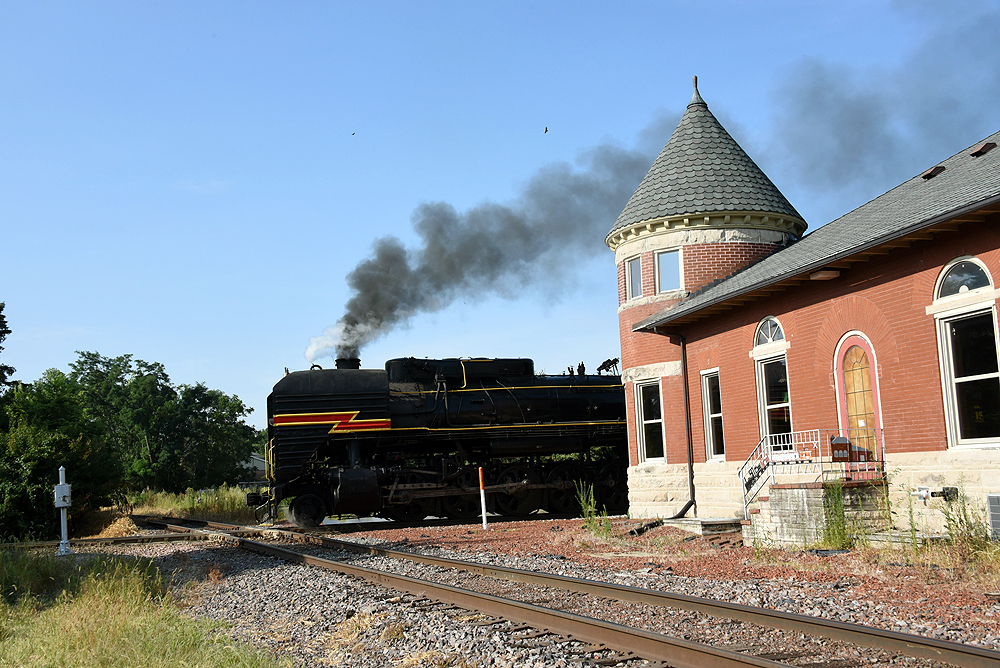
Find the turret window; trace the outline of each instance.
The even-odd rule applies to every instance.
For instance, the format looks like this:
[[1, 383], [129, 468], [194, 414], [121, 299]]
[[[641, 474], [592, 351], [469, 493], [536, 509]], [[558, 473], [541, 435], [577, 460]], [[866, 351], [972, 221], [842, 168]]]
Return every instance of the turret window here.
[[679, 250], [663, 251], [656, 254], [656, 263], [657, 293], [667, 292], [681, 289], [680, 254]]
[[627, 297], [629, 299], [634, 299], [642, 296], [643, 292], [642, 287], [641, 258], [636, 257], [626, 261], [625, 265]]
[[639, 449], [640, 461], [664, 461], [663, 420], [659, 382], [636, 385], [636, 389]]

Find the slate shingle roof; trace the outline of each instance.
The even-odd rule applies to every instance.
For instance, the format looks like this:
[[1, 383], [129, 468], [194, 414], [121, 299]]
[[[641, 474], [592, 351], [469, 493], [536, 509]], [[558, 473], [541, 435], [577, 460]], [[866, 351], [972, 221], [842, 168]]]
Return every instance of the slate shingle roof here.
[[677, 127], [609, 232], [609, 236], [621, 228], [645, 221], [669, 216], [732, 211], [764, 212], [802, 219], [797, 211], [716, 119], [695, 88], [694, 95]]
[[976, 209], [1000, 203], [1000, 146], [979, 157], [970, 156], [975, 148], [986, 142], [1000, 143], [1000, 131], [938, 164], [945, 170], [929, 180], [918, 175], [869, 202], [807, 235], [800, 240], [726, 279], [701, 290], [671, 309], [666, 309], [635, 324], [634, 331], [674, 321], [702, 309], [791, 277], [821, 268], [825, 265]]

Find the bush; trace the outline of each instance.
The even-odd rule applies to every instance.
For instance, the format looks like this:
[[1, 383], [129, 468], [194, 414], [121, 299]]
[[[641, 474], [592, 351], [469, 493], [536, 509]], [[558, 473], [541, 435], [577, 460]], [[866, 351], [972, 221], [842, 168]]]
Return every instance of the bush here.
[[53, 539], [59, 536], [59, 515], [54, 506], [54, 486], [58, 481], [58, 468], [65, 465], [73, 489], [71, 514], [80, 514], [110, 503], [121, 495], [118, 478], [114, 474], [114, 460], [100, 442], [81, 435], [74, 438], [61, 433], [19, 422], [6, 434], [0, 433], [0, 539]]

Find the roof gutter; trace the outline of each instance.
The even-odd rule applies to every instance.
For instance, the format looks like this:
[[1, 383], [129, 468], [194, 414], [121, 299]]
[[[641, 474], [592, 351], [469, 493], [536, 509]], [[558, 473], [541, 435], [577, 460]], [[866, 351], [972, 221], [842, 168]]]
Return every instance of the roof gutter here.
[[652, 333], [672, 337], [677, 337], [680, 342], [682, 379], [684, 400], [687, 454], [687, 460], [689, 491], [689, 499], [677, 514], [668, 519], [681, 519], [694, 506], [696, 516], [697, 514], [694, 477], [693, 446], [690, 401], [688, 382], [688, 369], [685, 337], [681, 334], [676, 332], [670, 333], [660, 332], [654, 325]]
[[[894, 233], [877, 238], [837, 254], [795, 269], [766, 281], [760, 282], [721, 297], [709, 300], [694, 309], [680, 313], [680, 317], [690, 315], [709, 307], [717, 305], [768, 286], [792, 276], [812, 271], [883, 244], [920, 231], [925, 228], [1000, 202], [1000, 193], [991, 197], [938, 215], [907, 227]], [[655, 328], [675, 320], [670, 316], [683, 307], [683, 302], [671, 309], [669, 313], [661, 319], [655, 320], [656, 315], [637, 323], [632, 327], [632, 332], [651, 331], [657, 333]]]

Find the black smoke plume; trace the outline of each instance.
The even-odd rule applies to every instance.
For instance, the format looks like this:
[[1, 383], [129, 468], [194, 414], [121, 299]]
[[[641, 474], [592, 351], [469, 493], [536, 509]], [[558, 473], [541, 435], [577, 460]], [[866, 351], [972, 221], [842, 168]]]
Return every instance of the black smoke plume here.
[[[971, 2], [960, 11], [945, 3], [901, 4], [903, 11], [923, 12], [921, 19], [938, 26], [914, 51], [895, 64], [864, 69], [812, 59], [800, 61], [782, 76], [773, 100], [776, 120], [765, 158], [799, 184], [800, 198], [835, 198], [838, 212], [875, 196], [996, 130], [1000, 97], [1000, 11]], [[339, 322], [311, 340], [305, 356], [311, 361], [324, 356], [357, 357], [359, 349], [417, 313], [441, 310], [459, 296], [496, 294], [513, 298], [527, 285], [557, 282], [574, 258], [607, 252], [602, 240], [680, 118], [666, 113], [641, 135], [641, 147], [632, 151], [605, 144], [581, 155], [578, 171], [563, 162], [538, 171], [515, 202], [505, 205], [486, 202], [464, 213], [443, 202], [422, 204], [412, 213], [413, 225], [422, 241], [421, 248], [409, 249], [393, 236], [376, 240], [373, 253], [347, 276], [353, 293]]]
[[983, 4], [971, 3], [958, 8], [951, 5], [927, 3], [924, 7], [900, 5], [904, 12], [920, 12], [902, 18], [937, 26], [912, 52], [905, 54], [895, 64], [874, 66], [864, 70], [814, 59], [800, 61], [785, 74], [771, 99], [777, 109], [770, 153], [807, 194], [824, 197], [834, 196], [840, 206], [863, 202], [933, 166], [934, 162], [950, 155], [997, 130], [1000, 105], [1000, 12], [996, 8], [983, 12]]
[[602, 241], [680, 118], [665, 114], [640, 135], [641, 148], [630, 150], [605, 144], [581, 154], [577, 170], [567, 163], [550, 165], [533, 176], [515, 202], [507, 204], [486, 202], [462, 213], [445, 202], [422, 203], [412, 214], [412, 224], [421, 241], [420, 248], [406, 248], [399, 239], [390, 236], [375, 240], [373, 253], [346, 276], [352, 292], [343, 317], [320, 336], [311, 338], [305, 355], [310, 362], [324, 356], [357, 357], [361, 348], [418, 313], [441, 310], [460, 296], [521, 296], [521, 289], [546, 282], [547, 288], [565, 277], [566, 269], [607, 250]]

